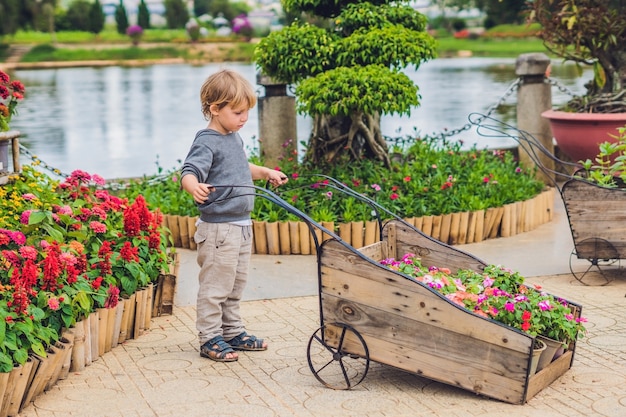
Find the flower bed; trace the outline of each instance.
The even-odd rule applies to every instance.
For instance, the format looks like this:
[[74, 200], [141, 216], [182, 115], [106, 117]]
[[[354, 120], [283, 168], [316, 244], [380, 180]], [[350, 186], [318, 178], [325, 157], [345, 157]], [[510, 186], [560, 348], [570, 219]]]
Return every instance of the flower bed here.
[[[7, 185], [0, 188], [0, 219], [3, 226], [0, 230], [0, 375], [10, 374], [34, 361], [39, 364], [31, 366], [46, 380], [26, 390], [20, 404], [27, 403], [54, 383], [66, 358], [65, 354], [57, 356], [55, 352], [63, 342], [73, 340], [73, 345], [81, 345], [84, 352], [87, 341], [99, 347], [90, 353], [103, 354], [119, 341], [122, 326], [126, 326], [128, 338], [139, 336], [148, 326], [152, 311], [153, 284], [164, 270], [168, 269], [170, 262], [161, 213], [149, 210], [142, 196], [137, 196], [133, 201], [113, 196], [101, 187], [105, 182], [98, 176], [75, 170], [64, 182], [55, 180], [36, 170], [35, 166], [25, 166], [22, 173], [12, 177]], [[87, 328], [94, 328], [84, 323], [95, 318], [101, 327], [97, 332], [101, 335], [93, 339], [85, 337]]]
[[[477, 211], [407, 218], [405, 220], [419, 229], [424, 233], [447, 244], [456, 245], [474, 243], [489, 239], [512, 236], [533, 230], [537, 227], [551, 221], [554, 211], [554, 188], [549, 188], [531, 199], [508, 204], [504, 206]], [[297, 254], [307, 255], [315, 254], [315, 246], [308, 227], [305, 223], [297, 221], [279, 221], [271, 222], [254, 220], [254, 250], [256, 254], [284, 255]], [[371, 244], [379, 239], [378, 227], [375, 221], [356, 221], [346, 223], [322, 222], [324, 227], [335, 231], [343, 240], [357, 248]], [[164, 224], [167, 228], [174, 247], [196, 249], [193, 238], [196, 228], [195, 224], [197, 217], [166, 214], [164, 218]]]
[[[534, 178], [533, 172], [519, 166], [511, 151], [461, 151], [460, 144], [442, 144], [433, 139], [412, 139], [394, 148], [391, 170], [378, 161], [366, 160], [326, 166], [311, 166], [304, 162], [298, 163], [294, 155], [285, 155], [278, 168], [291, 176], [289, 182], [275, 191], [287, 202], [317, 222], [329, 224], [346, 240], [358, 248], [369, 243], [361, 242], [368, 234], [367, 223], [375, 220], [370, 207], [354, 198], [337, 192], [320, 171], [346, 185], [354, 191], [374, 201], [419, 228], [427, 234], [446, 243], [459, 244], [478, 242], [490, 238], [510, 236], [530, 230], [551, 220], [554, 201], [553, 190], [546, 190], [545, 185]], [[165, 172], [160, 166], [156, 177], [146, 177], [128, 182], [119, 193], [130, 198], [140, 194], [145, 197], [148, 205], [165, 213], [175, 247], [194, 248], [192, 240], [197, 209], [191, 197], [180, 190], [178, 169]], [[300, 219], [264, 198], [257, 198], [252, 216], [253, 221], [264, 225], [256, 227], [255, 248], [258, 253], [274, 253], [297, 254], [311, 244], [309, 234], [296, 224]], [[263, 165], [261, 158], [252, 155], [251, 162]], [[273, 236], [274, 230], [282, 230], [280, 239]]]

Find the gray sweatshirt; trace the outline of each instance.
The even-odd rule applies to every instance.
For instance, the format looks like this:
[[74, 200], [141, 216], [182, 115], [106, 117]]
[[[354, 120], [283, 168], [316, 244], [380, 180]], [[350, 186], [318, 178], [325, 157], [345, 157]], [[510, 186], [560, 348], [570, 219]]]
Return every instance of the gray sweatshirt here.
[[[200, 183], [215, 185], [238, 185], [251, 186], [253, 183], [248, 161], [243, 148], [243, 141], [239, 134], [235, 132], [225, 135], [211, 129], [204, 129], [198, 131], [182, 167], [181, 178], [187, 175], [194, 175]], [[246, 187], [224, 188], [218, 187], [215, 192], [210, 193], [208, 201], [202, 204], [197, 204], [202, 221], [213, 223], [235, 222], [250, 219], [250, 214], [254, 206], [254, 196], [245, 194], [253, 194], [255, 189]]]

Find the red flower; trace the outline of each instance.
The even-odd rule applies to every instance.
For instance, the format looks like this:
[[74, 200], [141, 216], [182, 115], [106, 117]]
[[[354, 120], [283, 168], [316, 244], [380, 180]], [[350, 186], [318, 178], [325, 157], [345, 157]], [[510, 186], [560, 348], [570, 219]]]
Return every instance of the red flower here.
[[129, 207], [124, 212], [124, 231], [129, 237], [133, 237], [138, 235], [140, 231], [140, 219], [137, 213]]
[[397, 193], [393, 193], [390, 195], [390, 199], [393, 200], [395, 200], [399, 198], [399, 195]]
[[139, 262], [138, 253], [139, 248], [135, 247], [133, 248], [130, 241], [126, 241], [120, 251], [120, 255], [124, 261], [129, 262]]
[[104, 306], [106, 308], [112, 308], [116, 307], [119, 301], [119, 295], [120, 291], [116, 286], [110, 285], [108, 289], [107, 290], [107, 297], [105, 301]]
[[103, 280], [103, 276], [99, 276], [91, 282], [91, 285], [94, 290], [98, 290], [101, 286]]
[[522, 320], [524, 321], [528, 321], [530, 320], [532, 315], [531, 312], [526, 310], [522, 314]]

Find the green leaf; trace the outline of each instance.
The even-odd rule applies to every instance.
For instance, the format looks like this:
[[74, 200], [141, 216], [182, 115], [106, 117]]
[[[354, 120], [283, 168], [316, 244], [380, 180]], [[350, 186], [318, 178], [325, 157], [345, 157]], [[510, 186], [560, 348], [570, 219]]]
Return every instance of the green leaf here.
[[45, 212], [39, 211], [32, 211], [28, 219], [28, 225], [32, 225], [40, 223], [44, 220], [45, 220], [47, 216]]
[[42, 343], [38, 341], [34, 341], [31, 346], [31, 350], [36, 354], [42, 357], [47, 357], [47, 354], [45, 349]]

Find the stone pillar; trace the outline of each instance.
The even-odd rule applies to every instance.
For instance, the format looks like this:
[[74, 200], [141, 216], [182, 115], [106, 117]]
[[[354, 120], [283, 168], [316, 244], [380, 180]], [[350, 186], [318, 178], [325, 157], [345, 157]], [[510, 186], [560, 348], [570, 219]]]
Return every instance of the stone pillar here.
[[[11, 172], [9, 169], [9, 153], [12, 153], [13, 173], [18, 173], [21, 169], [19, 159], [19, 143], [20, 131], [8, 131], [6, 132], [0, 132], [0, 185], [6, 184], [8, 180], [8, 176]], [[11, 149], [9, 149], [9, 144], [11, 145]]]
[[291, 156], [297, 158], [297, 134], [295, 97], [287, 96], [287, 85], [276, 81], [269, 77], [258, 73], [257, 78], [257, 83], [265, 88], [265, 96], [259, 98], [258, 108], [260, 152], [266, 166], [271, 167], [279, 166], [280, 161], [284, 158]]
[[[516, 74], [521, 80], [517, 95], [517, 128], [530, 134], [554, 156], [553, 136], [548, 119], [541, 118], [541, 113], [552, 108], [551, 86], [547, 81], [546, 75], [550, 65], [550, 60], [548, 56], [542, 53], [527, 53], [519, 56], [516, 61]], [[538, 158], [541, 164], [550, 170], [554, 170], [554, 161], [542, 153], [537, 153], [531, 158], [527, 152], [520, 147], [519, 152], [519, 157], [522, 164], [528, 167], [536, 166], [535, 162]], [[553, 184], [554, 174], [547, 175], [539, 170], [538, 177], [547, 184]]]

